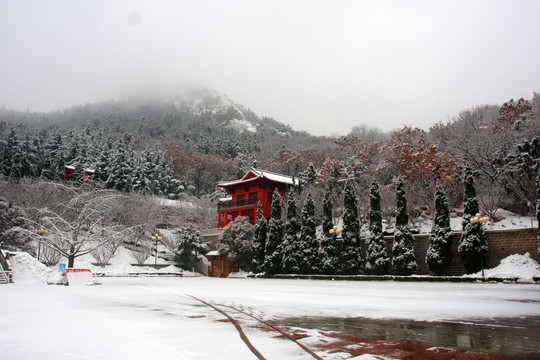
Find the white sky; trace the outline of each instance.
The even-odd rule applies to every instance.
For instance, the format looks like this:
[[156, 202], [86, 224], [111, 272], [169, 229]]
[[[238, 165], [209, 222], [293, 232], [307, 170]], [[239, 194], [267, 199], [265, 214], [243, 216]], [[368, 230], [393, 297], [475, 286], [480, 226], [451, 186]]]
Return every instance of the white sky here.
[[540, 1], [452, 0], [402, 1], [262, 0], [124, 1], [54, 0], [48, 1], [0, 0], [0, 106], [22, 110], [43, 111], [116, 98], [124, 91], [140, 88], [149, 89], [186, 82], [196, 82], [222, 92], [262, 116], [267, 116], [316, 135], [349, 133], [351, 126], [365, 124], [387, 131], [407, 124], [427, 129], [437, 121], [445, 120], [474, 105], [502, 103], [512, 98], [531, 98], [534, 91], [540, 91]]

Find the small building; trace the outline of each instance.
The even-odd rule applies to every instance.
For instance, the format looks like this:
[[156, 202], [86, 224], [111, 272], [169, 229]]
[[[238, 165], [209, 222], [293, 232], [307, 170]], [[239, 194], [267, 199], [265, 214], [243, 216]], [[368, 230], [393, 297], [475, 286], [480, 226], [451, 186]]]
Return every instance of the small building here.
[[213, 250], [206, 254], [207, 260], [209, 264], [208, 267], [208, 277], [226, 277], [232, 272], [239, 272], [238, 264], [223, 256], [217, 250]]
[[225, 227], [238, 216], [245, 216], [249, 217], [252, 224], [255, 225], [257, 214], [257, 203], [261, 201], [263, 214], [268, 221], [270, 217], [273, 192], [277, 189], [281, 194], [285, 194], [288, 188], [299, 183], [298, 179], [288, 176], [264, 170], [252, 168], [242, 179], [220, 183], [216, 186], [223, 189], [228, 193], [228, 196], [219, 200], [218, 205], [218, 228]]
[[[66, 182], [71, 181], [73, 181], [75, 177], [76, 170], [75, 166], [65, 165], [65, 180]], [[87, 184], [91, 184], [94, 174], [95, 171], [93, 169], [89, 169], [85, 168], [84, 170], [83, 168], [83, 182]]]

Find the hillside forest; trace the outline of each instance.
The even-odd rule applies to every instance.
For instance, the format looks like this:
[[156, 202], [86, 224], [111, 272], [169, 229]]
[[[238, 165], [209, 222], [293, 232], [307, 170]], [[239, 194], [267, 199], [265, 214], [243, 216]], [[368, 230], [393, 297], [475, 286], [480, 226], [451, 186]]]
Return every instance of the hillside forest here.
[[[250, 110], [209, 89], [199, 88], [160, 100], [135, 98], [73, 107], [59, 112], [35, 113], [0, 110], [0, 181], [1, 230], [4, 246], [37, 252], [32, 243], [37, 228], [46, 227], [51, 233], [40, 257], [51, 256], [51, 265], [63, 255], [72, 267], [75, 258], [91, 252], [98, 262], [107, 263], [107, 258], [121, 243], [132, 250], [138, 263], [144, 262], [153, 250], [148, 237], [163, 226], [179, 229], [175, 238], [162, 240], [178, 258], [207, 248], [199, 240], [194, 230], [216, 227], [216, 201], [225, 195], [215, 188], [219, 181], [241, 178], [252, 166], [296, 177], [300, 184], [288, 197], [288, 204], [269, 227], [268, 241], [282, 233], [281, 221], [289, 232], [282, 239], [297, 238], [293, 228], [300, 228], [300, 215], [293, 204], [311, 204], [308, 217], [302, 221], [328, 228], [339, 219], [355, 224], [355, 231], [344, 231], [344, 242], [358, 243], [356, 238], [347, 239], [347, 234], [374, 233], [369, 219], [400, 229], [437, 216], [435, 200], [443, 194], [451, 212], [459, 216], [468, 210], [465, 189], [475, 187], [478, 209], [493, 221], [497, 221], [497, 210], [503, 208], [522, 214], [535, 212], [538, 203], [537, 186], [540, 152], [540, 94], [533, 94], [532, 99], [511, 100], [501, 105], [479, 105], [463, 111], [445, 123], [435, 123], [428, 131], [406, 125], [389, 133], [363, 125], [355, 126], [347, 136], [319, 137], [297, 131], [270, 118], [259, 117]], [[353, 254], [349, 263], [344, 251], [344, 271], [371, 267], [376, 272], [376, 263], [357, 264]], [[309, 270], [309, 265], [286, 263], [288, 267]], [[306, 238], [315, 238], [315, 227], [302, 235]], [[66, 182], [66, 166], [75, 171]], [[403, 203], [396, 208], [396, 193]], [[89, 169], [93, 174], [91, 180], [86, 176]], [[409, 238], [409, 230], [399, 230]]]

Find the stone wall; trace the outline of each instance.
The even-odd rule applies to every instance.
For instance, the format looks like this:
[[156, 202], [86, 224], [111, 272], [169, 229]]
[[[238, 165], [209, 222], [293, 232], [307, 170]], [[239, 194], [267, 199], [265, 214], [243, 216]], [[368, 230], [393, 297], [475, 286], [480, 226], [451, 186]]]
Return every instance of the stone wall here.
[[[527, 251], [535, 261], [540, 262], [539, 250], [538, 229], [534, 228], [528, 228], [526, 229], [496, 230], [486, 231], [485, 235], [485, 239], [488, 245], [488, 250], [485, 256], [486, 264], [485, 268], [492, 268], [497, 266], [503, 258], [513, 254], [525, 254]], [[414, 251], [418, 265], [417, 275], [427, 275], [431, 274], [425, 262], [425, 258], [429, 243], [429, 234], [422, 234], [420, 235], [415, 235]], [[461, 275], [466, 273], [457, 249], [459, 244], [461, 233], [457, 232], [452, 235], [452, 261], [449, 267], [449, 275]], [[391, 255], [393, 236], [387, 236], [385, 239], [387, 243], [387, 253]], [[364, 246], [364, 255], [366, 250]]]

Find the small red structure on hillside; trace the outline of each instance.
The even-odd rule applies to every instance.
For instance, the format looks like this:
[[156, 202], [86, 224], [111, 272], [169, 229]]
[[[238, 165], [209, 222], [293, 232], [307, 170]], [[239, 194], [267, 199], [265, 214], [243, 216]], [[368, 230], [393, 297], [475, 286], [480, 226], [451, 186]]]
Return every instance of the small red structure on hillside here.
[[289, 187], [293, 185], [298, 185], [298, 179], [288, 176], [258, 169], [252, 168], [242, 179], [226, 182], [219, 183], [217, 186], [224, 189], [230, 196], [220, 199], [218, 203], [218, 228], [225, 227], [238, 216], [248, 216], [252, 224], [255, 224], [257, 215], [257, 203], [261, 201], [263, 214], [268, 221], [271, 211], [272, 196], [276, 188], [280, 193], [284, 194]]

